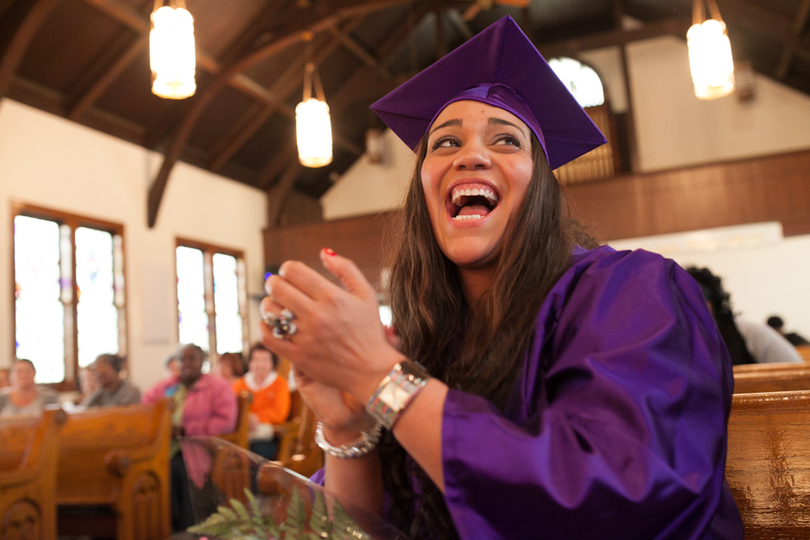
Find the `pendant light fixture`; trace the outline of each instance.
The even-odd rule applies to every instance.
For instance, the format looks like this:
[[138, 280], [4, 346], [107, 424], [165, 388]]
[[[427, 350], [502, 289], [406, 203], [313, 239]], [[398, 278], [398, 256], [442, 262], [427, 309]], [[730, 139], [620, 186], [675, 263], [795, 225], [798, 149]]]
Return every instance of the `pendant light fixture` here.
[[[326, 102], [317, 69], [311, 58], [310, 44], [307, 43], [307, 56], [308, 60], [305, 67], [303, 99], [296, 107], [296, 136], [300, 163], [307, 167], [315, 168], [325, 166], [333, 161], [331, 124], [329, 108]], [[305, 38], [309, 43], [313, 37], [309, 32]], [[313, 85], [315, 89], [315, 98], [311, 97]]]
[[[710, 100], [725, 96], [731, 93], [735, 89], [734, 65], [726, 26], [721, 17], [715, 0], [693, 0], [693, 26], [687, 31], [687, 40], [690, 68], [696, 96], [700, 99]], [[711, 14], [711, 18], [706, 19], [706, 4]]]
[[182, 99], [192, 96], [196, 90], [195, 76], [196, 58], [193, 17], [186, 8], [185, 0], [156, 0], [154, 9], [151, 16], [152, 26], [150, 34], [150, 64], [152, 72], [152, 92], [159, 97], [170, 99]]

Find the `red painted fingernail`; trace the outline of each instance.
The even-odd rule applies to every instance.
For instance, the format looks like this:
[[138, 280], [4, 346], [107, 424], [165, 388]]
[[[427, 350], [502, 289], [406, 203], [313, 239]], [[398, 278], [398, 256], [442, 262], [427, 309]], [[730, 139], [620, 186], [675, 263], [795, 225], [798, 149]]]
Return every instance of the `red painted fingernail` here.
[[324, 248], [323, 250], [326, 255], [331, 256], [336, 256], [336, 252], [333, 250], [329, 248]]

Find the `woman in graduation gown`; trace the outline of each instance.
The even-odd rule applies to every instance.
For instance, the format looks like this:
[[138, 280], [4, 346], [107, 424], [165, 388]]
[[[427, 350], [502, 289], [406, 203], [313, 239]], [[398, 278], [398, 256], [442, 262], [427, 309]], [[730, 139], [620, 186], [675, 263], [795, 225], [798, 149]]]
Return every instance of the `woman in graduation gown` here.
[[378, 317], [377, 295], [353, 263], [328, 249], [321, 251], [322, 263], [343, 285], [334, 285], [300, 262], [288, 262], [266, 284], [271, 295], [262, 302], [264, 343], [293, 362], [300, 392], [321, 420], [317, 440], [326, 453], [326, 466], [315, 478], [347, 503], [382, 515], [416, 538], [742, 539], [741, 519], [724, 477], [726, 433], [733, 384], [730, 359], [696, 283], [673, 262], [648, 252], [617, 252], [606, 246], [591, 248], [568, 217], [563, 196], [551, 170], [604, 143], [603, 137], [512, 19], [506, 16], [371, 107], [417, 155], [417, 165], [405, 203], [401, 237], [394, 241], [389, 295], [399, 347], [392, 346]]

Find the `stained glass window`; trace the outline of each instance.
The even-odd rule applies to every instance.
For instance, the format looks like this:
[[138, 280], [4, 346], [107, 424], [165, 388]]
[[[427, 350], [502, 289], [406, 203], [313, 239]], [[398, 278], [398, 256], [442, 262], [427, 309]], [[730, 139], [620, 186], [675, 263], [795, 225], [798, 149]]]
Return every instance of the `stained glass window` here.
[[61, 297], [60, 256], [60, 234], [59, 225], [52, 221], [17, 215], [14, 220], [15, 305], [16, 357], [32, 360], [37, 368], [36, 382], [41, 383], [61, 382], [65, 375], [64, 308]]
[[78, 227], [75, 232], [77, 305], [78, 349], [79, 368], [91, 364], [99, 354], [107, 353], [118, 354], [118, 310], [115, 304], [113, 253], [113, 233], [84, 227]]
[[206, 308], [203, 254], [201, 250], [183, 246], [178, 246], [176, 250], [177, 285], [178, 307], [179, 342], [183, 344], [195, 343], [205, 350], [209, 350], [208, 315]]
[[207, 351], [212, 349], [217, 355], [227, 352], [242, 352], [246, 346], [246, 311], [247, 297], [245, 283], [245, 265], [242, 257], [231, 252], [225, 253], [214, 247], [207, 246], [199, 247], [180, 245], [177, 249], [178, 306], [180, 343], [197, 343]]
[[[82, 225], [83, 217], [37, 209], [30, 214], [23, 206], [15, 210], [14, 225], [15, 324], [16, 357], [30, 359], [37, 368], [36, 382], [41, 383], [75, 382], [78, 367], [89, 365], [100, 353], [126, 353], [126, 323], [124, 315], [123, 240], [120, 233]], [[121, 227], [110, 224], [111, 231]]]
[[243, 348], [242, 318], [239, 307], [239, 293], [237, 267], [237, 261], [236, 257], [219, 253], [215, 253], [213, 259], [214, 301], [215, 299], [217, 354], [228, 352], [241, 352]]

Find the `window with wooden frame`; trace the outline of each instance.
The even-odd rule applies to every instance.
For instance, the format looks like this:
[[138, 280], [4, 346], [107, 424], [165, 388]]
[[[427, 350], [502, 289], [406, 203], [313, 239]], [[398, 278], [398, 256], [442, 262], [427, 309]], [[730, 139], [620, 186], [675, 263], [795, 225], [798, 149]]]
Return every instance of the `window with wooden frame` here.
[[208, 352], [213, 363], [219, 355], [228, 352], [241, 353], [249, 348], [246, 284], [244, 254], [240, 251], [190, 240], [178, 239], [176, 251], [177, 298], [178, 304], [178, 335], [180, 344], [195, 343]]
[[56, 384], [66, 389], [75, 387], [78, 371], [93, 362], [100, 353], [127, 355], [126, 306], [124, 263], [124, 227], [120, 224], [24, 204], [13, 204], [13, 272], [15, 291], [14, 314], [15, 357], [30, 359], [37, 367], [36, 382]]

